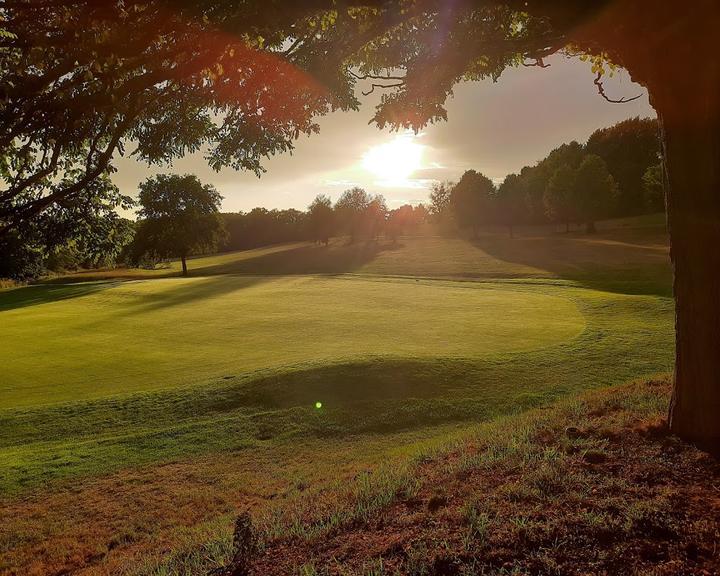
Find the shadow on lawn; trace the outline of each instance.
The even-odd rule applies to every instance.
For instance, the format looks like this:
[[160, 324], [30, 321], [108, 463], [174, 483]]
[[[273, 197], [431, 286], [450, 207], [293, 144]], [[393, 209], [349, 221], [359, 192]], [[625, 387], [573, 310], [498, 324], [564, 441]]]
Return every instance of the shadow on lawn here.
[[303, 246], [226, 264], [196, 269], [190, 273], [190, 277], [195, 277], [195, 281], [171, 286], [164, 290], [147, 294], [144, 302], [130, 313], [131, 315], [184, 304], [220, 296], [269, 281], [278, 276], [306, 274], [338, 274], [350, 272], [364, 265], [382, 251], [393, 246], [372, 242], [349, 245], [337, 243], [326, 246]]
[[371, 241], [348, 244], [342, 239], [338, 239], [327, 246], [309, 244], [267, 254], [252, 258], [201, 268], [191, 271], [190, 275], [245, 274], [278, 275], [348, 273], [360, 268], [378, 256], [381, 252], [400, 247], [389, 242], [379, 242]]
[[672, 296], [672, 272], [664, 230], [660, 228], [648, 228], [639, 235], [637, 230], [629, 231], [620, 229], [601, 231], [595, 235], [587, 235], [580, 233], [522, 236], [512, 239], [495, 234], [482, 236], [472, 241], [473, 245], [495, 258], [505, 261], [530, 266], [550, 272], [558, 277], [576, 282], [589, 288], [618, 293], [655, 295], [666, 297]]
[[0, 291], [0, 312], [20, 308], [80, 297], [98, 292], [117, 285], [118, 281], [105, 281], [103, 282], [93, 282], [62, 284], [58, 283], [46, 284], [40, 284]]

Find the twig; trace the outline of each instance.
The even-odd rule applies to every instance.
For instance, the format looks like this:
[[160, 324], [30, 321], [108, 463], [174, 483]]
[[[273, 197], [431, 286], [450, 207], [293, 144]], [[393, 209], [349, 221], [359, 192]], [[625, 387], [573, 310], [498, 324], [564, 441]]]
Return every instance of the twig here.
[[598, 89], [598, 93], [607, 101], [611, 103], [627, 103], [638, 99], [644, 95], [641, 93], [633, 97], [629, 98], [623, 97], [619, 99], [612, 99], [606, 95], [601, 79], [602, 77], [602, 72], [598, 72], [594, 82]]

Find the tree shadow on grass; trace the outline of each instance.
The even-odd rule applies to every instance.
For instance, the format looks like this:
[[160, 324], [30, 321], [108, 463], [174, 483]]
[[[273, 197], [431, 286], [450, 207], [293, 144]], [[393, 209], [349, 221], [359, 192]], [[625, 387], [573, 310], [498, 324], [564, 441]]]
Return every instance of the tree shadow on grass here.
[[62, 284], [57, 283], [47, 284], [40, 284], [0, 291], [0, 312], [15, 309], [79, 297], [95, 293], [117, 285], [118, 281], [105, 281], [103, 282], [93, 282]]
[[473, 245], [495, 258], [548, 271], [559, 278], [571, 280], [589, 288], [616, 293], [656, 295], [666, 297], [672, 296], [672, 272], [665, 235], [662, 229], [649, 228], [645, 230], [602, 230], [593, 236], [580, 233], [519, 236], [513, 239], [497, 234], [483, 235], [472, 241]]
[[174, 306], [181, 305], [221, 296], [265, 282], [271, 281], [277, 276], [316, 274], [338, 274], [350, 272], [362, 266], [382, 251], [392, 246], [373, 242], [349, 245], [338, 242], [327, 246], [303, 246], [225, 264], [197, 269], [190, 274], [191, 281], [167, 285], [167, 289], [147, 294], [145, 302], [134, 308], [130, 314], [137, 314]]
[[360, 268], [375, 258], [382, 252], [398, 247], [389, 242], [363, 241], [349, 244], [342, 239], [336, 239], [327, 246], [321, 245], [304, 245], [255, 257], [194, 269], [190, 274], [200, 276], [222, 274], [294, 275], [301, 274], [337, 274], [351, 272]]

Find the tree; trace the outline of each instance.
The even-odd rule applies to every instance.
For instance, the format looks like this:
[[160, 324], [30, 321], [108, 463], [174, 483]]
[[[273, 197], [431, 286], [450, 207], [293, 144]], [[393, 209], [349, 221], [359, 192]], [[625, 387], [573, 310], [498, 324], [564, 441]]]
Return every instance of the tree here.
[[437, 225], [442, 234], [449, 235], [456, 233], [456, 224], [452, 207], [450, 202], [452, 191], [455, 185], [454, 182], [447, 181], [443, 182], [432, 182], [429, 200], [429, 212], [432, 222]]
[[665, 188], [663, 180], [662, 168], [662, 164], [657, 164], [648, 167], [644, 174], [642, 179], [644, 203], [647, 209], [651, 212], [659, 212], [664, 210], [665, 206]]
[[648, 168], [658, 163], [660, 152], [659, 130], [657, 120], [648, 118], [641, 119], [636, 117], [622, 121], [610, 127], [597, 130], [589, 137], [585, 149], [586, 153], [599, 155], [605, 162], [610, 173], [618, 184], [618, 200], [616, 214], [621, 215], [633, 215], [645, 212], [647, 207], [644, 201], [642, 178]]
[[[1, 5], [4, 33], [0, 39], [0, 176], [6, 185], [0, 193], [0, 235], [82, 189], [89, 182], [110, 170], [112, 156], [124, 143], [140, 142], [139, 156], [152, 161], [165, 160], [206, 144], [212, 166], [232, 165], [260, 171], [263, 156], [291, 148], [294, 137], [318, 129], [312, 118], [334, 108], [356, 108], [353, 86], [366, 79], [373, 90], [386, 88], [373, 119], [378, 126], [416, 128], [447, 118], [443, 104], [458, 81], [500, 77], [506, 67], [524, 64], [543, 66], [545, 57], [561, 51], [590, 59], [599, 96], [618, 103], [629, 100], [608, 94], [602, 82], [611, 66], [622, 66], [646, 89], [660, 120], [677, 318], [675, 381], [670, 417], [672, 431], [720, 452], [720, 299], [720, 252], [706, 250], [720, 242], [720, 82], [720, 59], [715, 58], [720, 4], [714, 0], [691, 0], [681, 5], [669, 0], [532, 0], [471, 0], [449, 4], [442, 0], [419, 0], [415, 3], [361, 0], [338, 3], [333, 0], [249, 2], [214, 0], [163, 2], [151, 0], [49, 2], [8, 0]], [[77, 178], [63, 187], [54, 179], [68, 167], [78, 168]]]
[[451, 194], [451, 202], [457, 222], [460, 227], [468, 227], [472, 229], [474, 238], [478, 237], [478, 229], [481, 225], [486, 224], [491, 220], [493, 207], [492, 203], [495, 192], [495, 187], [492, 181], [484, 175], [473, 170], [468, 170], [463, 175], [460, 180], [454, 187]]
[[564, 163], [555, 172], [549, 181], [544, 194], [544, 203], [547, 215], [552, 221], [565, 224], [566, 232], [569, 232], [569, 224], [577, 217], [576, 198], [576, 190], [577, 170]]
[[339, 222], [345, 233], [350, 236], [350, 243], [354, 243], [357, 237], [362, 231], [366, 212], [372, 199], [363, 188], [355, 187], [344, 192], [336, 203], [334, 208]]
[[134, 234], [134, 227], [131, 222], [118, 216], [116, 208], [129, 209], [134, 206], [134, 200], [121, 194], [108, 177], [96, 179], [86, 187], [80, 195], [65, 200], [62, 204], [50, 207], [33, 220], [24, 222], [5, 235], [0, 235], [0, 276], [26, 280], [37, 278], [49, 271], [60, 271], [85, 267], [109, 266], [115, 264], [123, 248], [131, 241]]
[[590, 154], [586, 156], [578, 168], [575, 177], [575, 187], [572, 197], [575, 211], [579, 220], [585, 223], [587, 233], [595, 233], [595, 221], [606, 217], [611, 213], [617, 197], [617, 185], [612, 176], [608, 171], [604, 161], [599, 156]]
[[518, 174], [508, 174], [498, 189], [496, 196], [497, 210], [497, 214], [501, 223], [508, 227], [510, 237], [513, 238], [513, 226], [525, 219], [527, 215], [526, 192], [523, 181]]
[[421, 203], [417, 209], [413, 209], [411, 205], [407, 204], [390, 211], [388, 214], [385, 231], [387, 237], [392, 238], [393, 244], [397, 244], [397, 240], [399, 236], [403, 235], [408, 227], [415, 225], [419, 223], [417, 219], [420, 215], [415, 212], [421, 213], [424, 208]]
[[307, 220], [309, 216], [305, 213], [294, 209], [270, 210], [260, 207], [256, 207], [246, 213], [225, 213], [220, 215], [227, 233], [226, 237], [220, 246], [220, 250], [242, 250], [270, 244], [310, 239], [310, 233]]
[[365, 225], [364, 227], [367, 232], [369, 237], [376, 240], [383, 231], [385, 226], [388, 211], [385, 198], [378, 194], [371, 199], [365, 211], [364, 217]]
[[212, 185], [203, 185], [195, 175], [160, 175], [146, 180], [140, 184], [139, 202], [141, 206], [139, 227], [136, 239], [136, 255], [151, 253], [163, 258], [168, 257], [177, 257], [181, 259], [183, 276], [188, 274], [186, 258], [197, 252], [214, 250], [225, 232], [219, 214], [219, 208], [222, 198]]
[[335, 214], [332, 207], [332, 201], [328, 196], [320, 194], [313, 200], [308, 209], [308, 223], [312, 237], [315, 242], [322, 242], [327, 246], [334, 229], [335, 219]]

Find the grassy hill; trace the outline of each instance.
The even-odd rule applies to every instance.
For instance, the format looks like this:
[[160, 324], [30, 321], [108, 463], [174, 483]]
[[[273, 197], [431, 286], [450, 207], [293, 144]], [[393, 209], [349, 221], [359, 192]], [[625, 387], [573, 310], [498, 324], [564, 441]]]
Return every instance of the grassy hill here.
[[551, 234], [548, 230], [526, 230], [516, 240], [490, 231], [475, 241], [423, 236], [402, 238], [399, 243], [347, 245], [338, 239], [328, 247], [294, 244], [193, 259], [190, 278], [179, 278], [176, 265], [153, 271], [121, 270], [77, 274], [37, 285], [0, 292], [0, 316], [7, 345], [0, 350], [4, 376], [0, 382], [0, 523], [0, 571], [31, 575], [81, 569], [82, 573], [163, 574], [192, 569], [163, 562], [168, 552], [223, 540], [238, 508], [264, 515], [300, 498], [308, 488], [331, 496], [350, 479], [373, 472], [381, 464], [402, 469], [418, 452], [468, 433], [478, 423], [544, 405], [572, 393], [671, 370], [673, 306], [669, 294], [669, 265], [661, 220], [656, 217], [605, 223], [596, 236]]

